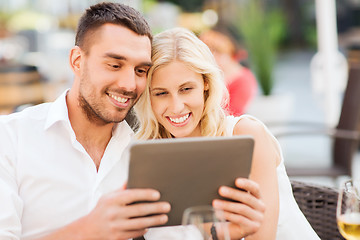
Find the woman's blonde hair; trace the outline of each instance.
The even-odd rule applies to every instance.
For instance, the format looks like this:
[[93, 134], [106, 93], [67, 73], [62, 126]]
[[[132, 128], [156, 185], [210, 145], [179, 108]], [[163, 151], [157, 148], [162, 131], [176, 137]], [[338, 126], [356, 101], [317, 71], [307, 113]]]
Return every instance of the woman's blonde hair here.
[[224, 84], [222, 72], [217, 65], [211, 52], [205, 44], [189, 30], [182, 28], [174, 28], [158, 34], [154, 37], [152, 45], [152, 60], [153, 66], [149, 69], [147, 81], [145, 90], [134, 108], [139, 122], [139, 127], [136, 136], [139, 139], [172, 138], [171, 134], [157, 121], [151, 107], [150, 92], [151, 81], [154, 72], [160, 68], [174, 61], [179, 61], [183, 63], [195, 72], [202, 74], [204, 81], [210, 88], [204, 92], [204, 110], [200, 122], [201, 132], [202, 136], [222, 136], [226, 134], [225, 115], [222, 109], [224, 102], [224, 93], [228, 94]]

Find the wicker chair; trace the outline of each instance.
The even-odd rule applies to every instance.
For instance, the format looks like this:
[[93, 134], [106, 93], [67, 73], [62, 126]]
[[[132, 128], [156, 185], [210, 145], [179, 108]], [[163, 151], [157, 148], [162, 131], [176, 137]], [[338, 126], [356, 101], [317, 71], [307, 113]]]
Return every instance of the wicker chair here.
[[291, 183], [294, 196], [300, 208], [311, 225], [318, 235], [322, 240], [339, 240], [344, 239], [340, 234], [337, 227], [336, 216], [336, 211], [338, 192], [336, 189], [324, 186], [296, 181], [292, 180]]

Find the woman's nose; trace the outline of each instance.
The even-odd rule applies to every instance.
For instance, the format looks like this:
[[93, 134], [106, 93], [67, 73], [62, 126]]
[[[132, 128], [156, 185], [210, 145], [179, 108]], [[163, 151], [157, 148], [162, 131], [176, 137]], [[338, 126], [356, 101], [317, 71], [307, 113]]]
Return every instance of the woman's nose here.
[[173, 96], [171, 100], [171, 104], [170, 108], [171, 110], [174, 114], [178, 114], [181, 113], [184, 107], [184, 102], [182, 98], [178, 96]]

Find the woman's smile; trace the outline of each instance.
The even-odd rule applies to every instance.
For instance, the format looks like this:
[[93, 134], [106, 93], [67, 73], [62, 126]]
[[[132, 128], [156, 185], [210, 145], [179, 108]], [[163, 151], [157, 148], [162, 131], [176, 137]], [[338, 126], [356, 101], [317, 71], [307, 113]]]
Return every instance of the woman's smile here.
[[167, 118], [172, 125], [174, 126], [181, 127], [185, 125], [190, 121], [191, 113], [187, 113], [189, 114], [186, 114], [182, 116], [172, 117], [168, 116]]

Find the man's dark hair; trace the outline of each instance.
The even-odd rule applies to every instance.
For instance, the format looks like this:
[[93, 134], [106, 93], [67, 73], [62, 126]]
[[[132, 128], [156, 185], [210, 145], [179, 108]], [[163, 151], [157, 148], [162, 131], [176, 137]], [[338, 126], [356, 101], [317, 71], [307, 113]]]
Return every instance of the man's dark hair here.
[[133, 31], [139, 35], [144, 36], [148, 36], [151, 42], [152, 36], [150, 28], [148, 24], [142, 15], [136, 10], [131, 7], [118, 3], [103, 2], [98, 4], [94, 5], [87, 9], [80, 19], [76, 35], [75, 44], [86, 51], [89, 49], [85, 46], [89, 39], [88, 33], [94, 32], [95, 31], [104, 24], [109, 23], [117, 24], [125, 27]]

